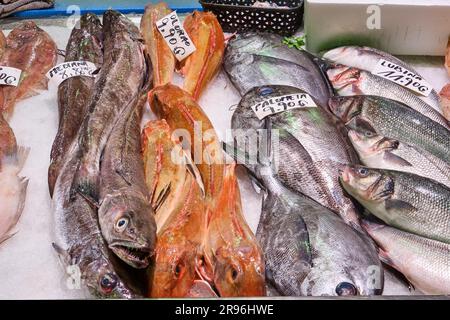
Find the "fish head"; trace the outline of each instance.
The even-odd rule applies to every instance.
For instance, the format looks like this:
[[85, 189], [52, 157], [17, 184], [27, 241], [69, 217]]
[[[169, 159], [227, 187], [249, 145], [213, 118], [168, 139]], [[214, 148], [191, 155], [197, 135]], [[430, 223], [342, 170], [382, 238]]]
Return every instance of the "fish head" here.
[[339, 91], [349, 86], [357, 85], [360, 80], [361, 76], [361, 70], [356, 68], [351, 67], [342, 65], [334, 65], [334, 67], [330, 67], [326, 72], [329, 79], [332, 85], [335, 90]]
[[124, 281], [120, 278], [110, 262], [105, 259], [96, 259], [88, 265], [86, 270], [83, 274], [85, 282], [91, 294], [96, 297], [103, 298], [135, 298], [139, 296], [126, 285]]
[[370, 210], [372, 205], [376, 205], [382, 203], [394, 193], [394, 180], [382, 170], [369, 168], [361, 166], [345, 166], [344, 170], [340, 174], [340, 180], [345, 190], [348, 192]]
[[152, 276], [151, 297], [186, 297], [197, 278], [196, 267], [196, 248], [184, 235], [170, 231], [166, 231], [158, 240], [154, 264], [152, 268]]
[[221, 297], [265, 296], [265, 275], [264, 264], [261, 259], [261, 254], [258, 248], [254, 244], [243, 241], [238, 248], [224, 247], [218, 248], [215, 254], [214, 269], [214, 284], [218, 292]]
[[150, 204], [142, 198], [137, 196], [122, 195], [117, 197], [112, 197], [104, 201], [99, 210], [100, 224], [102, 227], [102, 233], [110, 248], [118, 257], [128, 264], [136, 268], [145, 268], [149, 265], [151, 256], [154, 254], [154, 248], [156, 240], [156, 225]]
[[345, 123], [347, 123], [357, 116], [361, 113], [364, 101], [364, 96], [335, 96], [330, 98], [328, 104], [329, 108], [331, 112]]
[[364, 158], [380, 153], [389, 148], [391, 148], [391, 144], [390, 140], [378, 135], [372, 131], [368, 131], [362, 132], [351, 129], [349, 129], [348, 134], [349, 139], [357, 152], [360, 156]]

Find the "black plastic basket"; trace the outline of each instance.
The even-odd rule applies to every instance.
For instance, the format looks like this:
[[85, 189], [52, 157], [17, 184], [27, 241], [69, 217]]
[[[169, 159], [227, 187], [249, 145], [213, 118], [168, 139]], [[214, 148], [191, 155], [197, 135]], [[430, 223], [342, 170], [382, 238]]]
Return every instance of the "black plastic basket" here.
[[303, 0], [274, 0], [268, 2], [277, 4], [279, 6], [286, 6], [290, 8], [280, 8], [274, 7], [264, 8], [252, 6], [257, 0], [199, 0], [204, 10], [213, 12], [217, 17], [220, 24], [225, 32], [262, 31], [272, 32], [282, 35], [291, 35], [296, 32], [302, 23], [303, 15]]

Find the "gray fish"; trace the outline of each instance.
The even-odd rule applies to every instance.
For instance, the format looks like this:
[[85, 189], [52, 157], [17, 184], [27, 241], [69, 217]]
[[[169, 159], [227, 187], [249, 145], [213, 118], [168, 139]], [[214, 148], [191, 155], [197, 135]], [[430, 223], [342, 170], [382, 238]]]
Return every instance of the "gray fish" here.
[[432, 179], [445, 185], [450, 187], [450, 164], [433, 155], [426, 151], [391, 138], [385, 137], [374, 133], [366, 135], [360, 132], [350, 129], [348, 133], [349, 139], [352, 143], [357, 153], [362, 164], [368, 167], [391, 170], [408, 172]]
[[69, 151], [69, 155], [61, 170], [60, 174], [56, 182], [53, 199], [56, 237], [54, 246], [65, 266], [71, 268], [73, 274], [80, 274], [83, 286], [87, 288], [94, 297], [119, 298], [134, 298], [141, 297], [141, 291], [130, 282], [125, 271], [114, 254], [110, 252], [102, 236], [98, 222], [98, 216], [96, 211], [85, 198], [76, 191], [71, 189], [73, 177], [76, 171], [78, 159], [76, 155], [77, 144], [75, 142]]
[[145, 94], [143, 99], [138, 99], [132, 102], [125, 110], [110, 136], [102, 156], [101, 168], [100, 207], [98, 213], [101, 230], [103, 235], [111, 250], [124, 261], [135, 268], [146, 268], [150, 262], [150, 258], [154, 253], [156, 238], [156, 224], [147, 187], [145, 183], [143, 159], [141, 153], [140, 125], [142, 109], [146, 96]]
[[383, 270], [374, 245], [370, 238], [364, 233], [359, 232], [350, 227], [341, 219], [328, 209], [307, 197], [289, 190], [281, 184], [272, 164], [262, 160], [265, 165], [259, 164], [248, 168], [255, 179], [262, 185], [267, 192], [263, 201], [263, 209], [257, 232], [257, 237], [264, 253], [266, 266], [266, 276], [270, 295], [303, 296], [337, 296], [370, 295], [381, 294], [383, 286]]
[[229, 41], [224, 58], [224, 68], [232, 82], [242, 96], [253, 87], [267, 85], [288, 85], [302, 89], [312, 95], [321, 105], [326, 105], [327, 100], [332, 94], [332, 90], [324, 74], [315, 62], [316, 58], [305, 51], [301, 51], [288, 47], [282, 43], [283, 37], [274, 34], [264, 33], [246, 33], [238, 35]]
[[330, 99], [329, 106], [332, 112], [344, 122], [347, 128], [352, 129], [368, 136], [376, 134], [398, 140], [412, 146], [425, 150], [444, 161], [449, 162], [450, 156], [450, 131], [445, 127], [431, 120], [427, 117], [403, 104], [393, 100], [375, 96], [354, 96], [352, 97], [334, 97]]
[[[248, 142], [249, 148], [256, 148], [258, 144], [257, 130], [264, 129], [269, 139], [278, 138], [279, 143], [274, 151], [278, 160], [278, 175], [282, 183], [290, 189], [305, 194], [340, 215], [346, 222], [358, 228], [358, 214], [351, 200], [345, 196], [339, 182], [339, 169], [350, 163], [357, 163], [357, 156], [334, 124], [332, 115], [320, 107], [307, 107], [294, 109], [271, 115], [263, 120], [257, 118], [251, 106], [268, 98], [305, 92], [296, 88], [284, 86], [266, 86], [250, 90], [241, 100], [232, 118], [232, 128], [239, 148], [245, 150], [244, 144]], [[259, 150], [251, 151], [250, 154], [263, 151], [263, 145]], [[278, 131], [278, 137], [274, 135]]]
[[100, 158], [108, 138], [122, 111], [134, 100], [140, 95], [147, 85], [150, 75], [138, 28], [127, 18], [116, 11], [109, 10], [103, 15], [104, 47], [104, 55], [103, 66], [98, 75], [88, 107], [89, 113], [81, 125], [79, 141], [80, 149], [80, 165], [74, 184], [79, 191], [94, 201], [98, 201], [99, 183]]
[[450, 188], [429, 179], [409, 173], [396, 171], [366, 168], [357, 165], [356, 167], [346, 167], [341, 174], [341, 181], [345, 189], [349, 193], [373, 214], [391, 226], [425, 237], [443, 242], [450, 243]]
[[[323, 58], [344, 65], [367, 71], [372, 72], [381, 58], [382, 59], [396, 64], [409, 71], [410, 71], [423, 78], [416, 70], [406, 63], [398, 58], [390, 54], [374, 48], [369, 47], [349, 46], [343, 46], [330, 50], [323, 55]], [[437, 111], [441, 113], [439, 94], [433, 89], [428, 97], [422, 96], [417, 96], [432, 107]]]
[[[93, 90], [95, 79], [92, 77], [81, 76], [69, 78], [59, 85], [58, 92], [59, 124], [58, 131], [53, 144], [50, 157], [51, 159], [48, 174], [48, 180], [50, 195], [52, 195], [54, 185], [58, 176], [66, 154], [72, 142], [76, 137], [87, 110], [88, 105], [88, 101]], [[93, 14], [85, 14], [80, 19], [80, 28], [74, 28], [69, 39], [66, 49], [65, 61], [88, 61], [93, 63], [100, 69], [103, 57], [102, 46], [102, 26], [98, 17]]]
[[342, 96], [367, 95], [371, 95], [378, 96], [394, 100], [403, 103], [445, 127], [448, 128], [448, 122], [441, 114], [411, 91], [397, 84], [360, 69], [339, 65], [335, 65], [328, 68], [327, 72], [329, 80], [338, 94]]
[[446, 295], [450, 294], [450, 245], [448, 244], [414, 235], [388, 226], [367, 222], [362, 223], [367, 231], [380, 247], [380, 258], [385, 262], [404, 274], [407, 279], [417, 288], [425, 294]]

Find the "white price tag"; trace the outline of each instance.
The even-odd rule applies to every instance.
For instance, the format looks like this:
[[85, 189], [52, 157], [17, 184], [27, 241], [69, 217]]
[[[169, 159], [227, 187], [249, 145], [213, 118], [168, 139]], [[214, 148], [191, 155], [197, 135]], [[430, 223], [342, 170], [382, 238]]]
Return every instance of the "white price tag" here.
[[252, 108], [258, 118], [261, 120], [270, 115], [282, 112], [293, 109], [300, 108], [317, 107], [316, 103], [313, 100], [309, 94], [303, 93], [293, 94], [275, 97], [270, 98], [252, 106]]
[[409, 70], [403, 67], [396, 64], [383, 59], [380, 59], [372, 72], [375, 75], [383, 78], [398, 84], [419, 94], [425, 96], [429, 96], [432, 90], [432, 86], [425, 80], [420, 76]]
[[18, 86], [19, 83], [22, 70], [16, 68], [3, 66], [0, 66], [0, 85]]
[[94, 77], [93, 72], [97, 70], [97, 68], [95, 64], [91, 62], [85, 61], [72, 61], [70, 62], [65, 62], [57, 65], [47, 72], [46, 77], [53, 83], [57, 85], [70, 78], [78, 76], [85, 76]]
[[175, 55], [178, 61], [182, 61], [195, 51], [196, 49], [192, 41], [187, 33], [181, 24], [176, 12], [175, 10], [168, 15], [156, 22], [156, 26], [159, 31], [170, 48]]

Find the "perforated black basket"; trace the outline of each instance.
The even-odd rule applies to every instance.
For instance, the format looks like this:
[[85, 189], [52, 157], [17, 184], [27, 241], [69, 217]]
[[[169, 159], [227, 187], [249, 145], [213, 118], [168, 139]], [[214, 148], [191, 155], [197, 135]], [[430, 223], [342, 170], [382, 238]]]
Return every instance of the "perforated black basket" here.
[[252, 7], [256, 0], [201, 0], [200, 3], [205, 10], [213, 12], [217, 17], [222, 27], [225, 32], [240, 32], [252, 30], [255, 31], [264, 31], [276, 33], [282, 35], [292, 35], [301, 26], [303, 15], [303, 0], [279, 0], [267, 1], [273, 3], [279, 6], [285, 6], [290, 8], [264, 7]]

